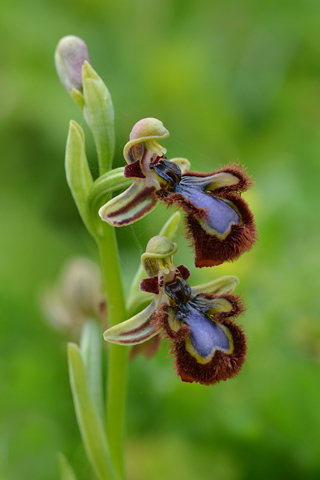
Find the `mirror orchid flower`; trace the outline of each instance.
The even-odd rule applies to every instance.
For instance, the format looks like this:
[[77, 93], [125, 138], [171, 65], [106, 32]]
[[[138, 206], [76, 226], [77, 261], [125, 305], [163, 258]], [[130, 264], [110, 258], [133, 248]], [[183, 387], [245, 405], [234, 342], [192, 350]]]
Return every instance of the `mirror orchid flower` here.
[[132, 129], [129, 142], [124, 146], [124, 156], [127, 163], [124, 170], [124, 176], [133, 179], [132, 185], [125, 191], [108, 202], [98, 210], [100, 217], [113, 226], [123, 226], [132, 224], [152, 211], [160, 200], [168, 205], [174, 205], [184, 210], [186, 217], [187, 232], [195, 249], [195, 266], [200, 267], [208, 267], [234, 260], [253, 246], [257, 237], [253, 216], [247, 204], [239, 195], [252, 185], [252, 181], [240, 165], [233, 164], [210, 173], [189, 172], [190, 164], [185, 158], [175, 158], [168, 160], [165, 155], [167, 151], [157, 141], [166, 138], [169, 134], [160, 121], [153, 118], [146, 118], [138, 122]]
[[130, 319], [107, 330], [104, 334], [104, 339], [111, 343], [128, 346], [140, 344], [158, 335], [168, 338], [171, 345], [171, 352], [174, 356], [177, 373], [184, 382], [197, 382], [207, 386], [235, 376], [240, 371], [246, 355], [246, 340], [242, 328], [233, 320], [245, 310], [240, 297], [231, 293], [238, 283], [237, 277], [231, 276], [224, 277], [204, 285], [191, 288], [186, 281], [190, 274], [189, 270], [184, 266], [175, 267], [171, 260], [178, 246], [166, 237], [158, 236], [152, 238], [147, 245], [146, 253], [142, 255], [141, 262], [149, 278], [141, 280], [140, 289], [154, 294], [154, 299], [148, 307]]

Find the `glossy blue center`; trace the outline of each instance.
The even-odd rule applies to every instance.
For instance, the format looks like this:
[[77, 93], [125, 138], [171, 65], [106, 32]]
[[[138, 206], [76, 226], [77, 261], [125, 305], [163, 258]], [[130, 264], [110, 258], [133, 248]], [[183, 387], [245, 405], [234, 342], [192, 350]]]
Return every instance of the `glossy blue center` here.
[[199, 188], [196, 188], [196, 185], [186, 185], [182, 182], [177, 185], [175, 191], [181, 194], [189, 200], [195, 207], [205, 209], [207, 212], [207, 218], [202, 218], [206, 223], [219, 234], [222, 235], [228, 232], [232, 224], [240, 224], [240, 218], [238, 214], [232, 206], [224, 200], [206, 193]]
[[226, 351], [230, 351], [230, 342], [228, 336], [221, 326], [213, 321], [203, 313], [198, 310], [189, 304], [184, 304], [183, 312], [179, 311], [179, 316], [181, 321], [189, 326], [191, 331], [190, 336], [190, 340], [196, 352], [203, 358], [205, 358], [211, 355], [218, 349]]

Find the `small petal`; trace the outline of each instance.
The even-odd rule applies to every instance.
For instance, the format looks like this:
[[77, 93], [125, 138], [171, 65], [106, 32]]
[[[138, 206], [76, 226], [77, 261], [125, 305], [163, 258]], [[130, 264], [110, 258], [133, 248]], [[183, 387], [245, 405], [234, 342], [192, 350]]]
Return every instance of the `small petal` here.
[[177, 271], [178, 269], [180, 276], [184, 279], [182, 280], [187, 280], [189, 277], [191, 273], [189, 269], [184, 265], [180, 265], [177, 267]]
[[178, 157], [180, 158], [174, 158], [170, 159], [170, 161], [175, 163], [180, 168], [181, 172], [181, 174], [185, 174], [188, 172], [189, 172], [190, 167], [190, 163], [187, 159]]
[[142, 279], [140, 283], [140, 290], [145, 292], [152, 293], [156, 295], [158, 295], [160, 290], [159, 289], [158, 276], [152, 276], [154, 277], [146, 278]]
[[154, 195], [155, 187], [146, 187], [145, 181], [142, 179], [137, 179], [126, 191], [112, 199], [99, 209], [99, 213], [100, 217], [111, 225], [116, 227], [129, 225], [142, 218], [154, 209], [157, 204], [157, 200]]
[[125, 166], [124, 171], [124, 177], [129, 178], [145, 178], [145, 176], [143, 172], [142, 171], [140, 161], [135, 161], [137, 162], [134, 162]]
[[122, 345], [135, 345], [146, 341], [159, 333], [161, 329], [154, 323], [153, 315], [156, 305], [154, 300], [148, 307], [141, 312], [130, 319], [114, 326], [104, 332], [104, 339], [111, 343]]

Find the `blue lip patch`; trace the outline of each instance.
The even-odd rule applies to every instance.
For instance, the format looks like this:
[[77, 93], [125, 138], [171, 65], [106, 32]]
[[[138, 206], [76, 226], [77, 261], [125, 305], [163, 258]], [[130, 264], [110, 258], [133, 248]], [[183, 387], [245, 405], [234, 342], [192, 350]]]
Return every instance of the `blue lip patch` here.
[[188, 310], [181, 320], [190, 327], [190, 340], [192, 345], [199, 356], [206, 358], [213, 355], [216, 350], [221, 350], [227, 352], [231, 349], [230, 341], [227, 334], [223, 328], [218, 324], [205, 315], [194, 308], [189, 306]]
[[238, 214], [225, 200], [213, 196], [198, 189], [197, 190], [193, 184], [193, 188], [185, 185], [182, 182], [176, 186], [176, 192], [185, 196], [192, 204], [198, 208], [201, 208], [207, 211], [207, 218], [203, 220], [219, 234], [222, 235], [229, 231], [231, 225], [242, 223]]

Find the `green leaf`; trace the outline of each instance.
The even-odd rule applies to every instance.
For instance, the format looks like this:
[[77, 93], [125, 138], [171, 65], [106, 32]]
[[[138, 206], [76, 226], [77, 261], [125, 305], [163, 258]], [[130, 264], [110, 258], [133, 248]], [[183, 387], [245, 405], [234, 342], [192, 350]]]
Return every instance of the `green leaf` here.
[[66, 457], [61, 453], [59, 453], [58, 456], [59, 465], [60, 469], [60, 479], [63, 480], [77, 480], [76, 476]]
[[[140, 290], [139, 287], [141, 280], [146, 277], [146, 274], [141, 264], [140, 264], [131, 285], [127, 302], [127, 308], [130, 315], [135, 313], [138, 305], [145, 305], [146, 301], [150, 298], [150, 294], [147, 293]], [[181, 215], [178, 211], [172, 215], [164, 225], [158, 234], [167, 237], [172, 240], [175, 235], [181, 219]]]
[[98, 155], [100, 174], [101, 175], [111, 169], [114, 155], [115, 147], [114, 120], [114, 111], [111, 96], [105, 84], [104, 83], [88, 62], [84, 62], [82, 71], [83, 95], [85, 103], [84, 112], [84, 116], [92, 132], [96, 146]]
[[88, 199], [93, 182], [92, 176], [88, 164], [85, 151], [85, 143], [83, 129], [75, 122], [71, 120], [67, 142], [65, 164], [67, 181], [81, 217], [86, 227], [91, 234], [95, 237], [95, 227], [94, 222], [91, 216]]
[[88, 320], [83, 326], [81, 335], [80, 348], [83, 360], [86, 368], [88, 384], [91, 395], [97, 409], [101, 417], [102, 422], [104, 422], [103, 403], [104, 405], [103, 399], [102, 366], [102, 331], [100, 326], [96, 321]]
[[79, 349], [77, 344], [69, 343], [68, 348], [69, 371], [70, 381], [75, 409], [77, 419], [86, 453], [96, 475], [99, 480], [119, 480], [113, 466], [108, 445], [101, 418], [93, 401], [88, 385], [86, 369]]

